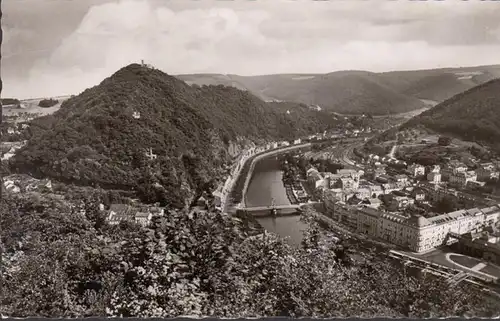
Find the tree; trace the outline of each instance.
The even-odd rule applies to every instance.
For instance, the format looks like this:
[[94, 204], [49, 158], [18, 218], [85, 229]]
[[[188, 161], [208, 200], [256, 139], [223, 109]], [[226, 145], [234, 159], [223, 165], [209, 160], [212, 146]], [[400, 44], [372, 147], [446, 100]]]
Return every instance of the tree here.
[[442, 146], [449, 146], [451, 143], [452, 139], [450, 137], [444, 136], [440, 136], [438, 139], [438, 144]]
[[412, 277], [404, 273], [402, 268], [381, 254], [361, 262], [351, 259], [348, 247], [358, 245], [360, 240], [336, 242], [329, 232], [319, 227], [319, 214], [307, 207], [301, 218], [308, 226], [302, 247], [293, 247], [274, 234], [251, 228], [240, 219], [218, 212], [199, 213], [192, 211], [171, 210], [163, 217], [156, 218], [152, 225], [145, 228], [133, 223], [110, 226], [105, 224], [97, 230], [87, 216], [80, 214], [80, 208], [60, 200], [52, 200], [48, 195], [11, 195], [1, 200], [2, 241], [5, 249], [2, 313], [11, 316], [81, 317], [86, 316], [178, 317], [184, 315], [224, 317], [274, 316], [311, 317], [393, 316], [398, 317], [440, 317], [452, 315], [490, 316], [499, 313], [498, 301], [488, 300], [481, 291], [465, 283], [450, 289], [444, 279]]
[[43, 107], [45, 108], [54, 106], [55, 105], [59, 102], [57, 99], [52, 99], [52, 98], [50, 99], [43, 99], [39, 102], [38, 106]]
[[458, 209], [459, 207], [458, 199], [456, 197], [452, 196], [445, 196], [440, 200], [436, 203], [435, 208], [438, 213], [447, 213], [452, 212]]

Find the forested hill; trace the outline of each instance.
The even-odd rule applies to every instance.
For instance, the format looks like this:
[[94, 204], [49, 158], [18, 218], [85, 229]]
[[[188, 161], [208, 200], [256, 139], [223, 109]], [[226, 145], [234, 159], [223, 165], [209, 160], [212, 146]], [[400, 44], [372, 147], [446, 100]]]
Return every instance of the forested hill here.
[[[231, 158], [227, 151], [230, 145], [242, 146], [246, 139], [254, 141], [258, 140], [279, 139], [321, 131], [335, 124], [336, 120], [327, 114], [311, 110], [300, 104], [288, 104], [286, 108], [274, 108], [248, 92], [229, 87], [219, 86], [192, 87], [179, 80], [160, 71], [137, 64], [132, 64], [121, 69], [98, 85], [64, 102], [60, 110], [53, 114], [34, 120], [27, 134], [28, 144], [16, 154], [11, 163], [12, 170], [56, 179], [82, 185], [98, 185], [105, 188], [136, 190], [145, 201], [162, 201], [164, 205], [183, 206], [184, 202], [218, 176]], [[150, 161], [146, 156], [146, 152], [150, 147], [158, 159]]]
[[293, 101], [313, 105], [318, 105], [325, 110], [329, 110], [343, 114], [358, 114], [369, 113], [373, 115], [382, 115], [404, 113], [425, 107], [423, 100], [427, 100], [431, 103], [439, 103], [455, 95], [500, 76], [500, 65], [474, 67], [400, 71], [377, 73], [362, 71], [340, 71], [324, 74], [281, 74], [257, 76], [247, 76], [212, 74], [201, 74], [181, 75], [175, 76], [191, 84], [220, 84], [245, 89], [267, 100], [274, 100]]
[[500, 151], [500, 79], [496, 79], [473, 88], [463, 93], [457, 95], [412, 119], [401, 127], [403, 128], [424, 127], [436, 132], [449, 135], [467, 140], [485, 143]]

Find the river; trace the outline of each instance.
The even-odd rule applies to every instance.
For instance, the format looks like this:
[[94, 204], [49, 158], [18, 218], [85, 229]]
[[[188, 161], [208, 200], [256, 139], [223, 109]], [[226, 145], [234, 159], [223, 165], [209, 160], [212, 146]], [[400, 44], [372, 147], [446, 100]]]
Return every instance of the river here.
[[[275, 156], [268, 156], [257, 161], [245, 196], [245, 202], [247, 207], [264, 206], [268, 206], [272, 204], [273, 200], [275, 205], [289, 205], [290, 203], [287, 197], [285, 189], [282, 180], [282, 173], [280, 169], [279, 163]], [[287, 239], [290, 244], [295, 245], [299, 245], [302, 239], [303, 231], [308, 225], [300, 221], [300, 215], [295, 216], [263, 217], [257, 219], [260, 224], [267, 230]]]

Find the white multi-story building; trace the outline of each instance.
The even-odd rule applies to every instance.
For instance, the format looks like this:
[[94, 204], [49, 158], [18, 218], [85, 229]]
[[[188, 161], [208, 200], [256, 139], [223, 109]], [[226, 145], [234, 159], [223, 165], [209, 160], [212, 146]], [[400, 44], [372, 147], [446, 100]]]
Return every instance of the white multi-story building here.
[[434, 184], [438, 184], [441, 183], [441, 173], [432, 171], [433, 172], [428, 173], [427, 178], [428, 181]]
[[417, 201], [421, 201], [425, 200], [425, 196], [426, 196], [425, 192], [421, 189], [419, 188], [415, 188], [417, 189], [412, 190], [411, 194], [413, 198]]
[[357, 198], [363, 200], [367, 198], [371, 198], [371, 192], [369, 188], [363, 187], [365, 188], [358, 188], [355, 194]]
[[334, 186], [337, 187], [339, 187], [344, 190], [357, 190], [359, 186], [359, 182], [354, 179], [350, 177], [342, 177], [337, 179]]
[[468, 171], [467, 170], [467, 166], [464, 164], [460, 162], [459, 162], [454, 161], [450, 162], [449, 166], [448, 166], [452, 173], [455, 174]]
[[405, 186], [404, 183], [398, 183], [400, 184], [394, 183], [385, 183], [387, 184], [382, 184], [382, 187], [384, 191], [384, 194], [389, 194], [395, 191], [399, 191], [404, 189]]
[[361, 173], [355, 170], [345, 169], [341, 169], [335, 174], [329, 175], [330, 184], [330, 188], [336, 188], [359, 189], [359, 182]]
[[425, 167], [419, 164], [413, 164], [409, 166], [408, 167], [408, 171], [412, 176], [416, 177], [425, 175]]
[[441, 168], [440, 165], [433, 165], [432, 170], [431, 168], [430, 172], [439, 173], [440, 173]]
[[403, 174], [402, 175], [398, 175], [394, 176], [394, 179], [397, 181], [395, 182], [403, 183], [407, 183], [408, 181], [408, 176], [407, 176]]
[[449, 232], [461, 235], [473, 231], [482, 229], [483, 227], [495, 224], [499, 221], [500, 215], [500, 205], [496, 205], [491, 207], [480, 209], [475, 208], [466, 210], [461, 210], [429, 218], [421, 216], [411, 216], [409, 217], [398, 214], [381, 212], [370, 208], [362, 208], [358, 210], [357, 217], [357, 228], [359, 232], [367, 234], [410, 249], [416, 252], [423, 252], [444, 244], [448, 242]]

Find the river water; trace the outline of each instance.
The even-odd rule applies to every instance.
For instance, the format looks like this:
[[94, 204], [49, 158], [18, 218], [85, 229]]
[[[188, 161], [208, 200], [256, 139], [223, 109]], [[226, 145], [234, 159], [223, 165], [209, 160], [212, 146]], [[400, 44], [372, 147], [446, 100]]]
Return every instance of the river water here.
[[[285, 189], [282, 180], [282, 173], [280, 169], [279, 163], [275, 156], [270, 156], [259, 160], [256, 164], [245, 196], [245, 202], [247, 207], [268, 206], [272, 204], [273, 200], [275, 205], [289, 205], [290, 203], [287, 197]], [[300, 215], [294, 215], [295, 216], [263, 217], [257, 218], [258, 222], [267, 230], [287, 239], [290, 244], [295, 245], [299, 245], [302, 239], [303, 231], [307, 228], [306, 224], [300, 221]]]

